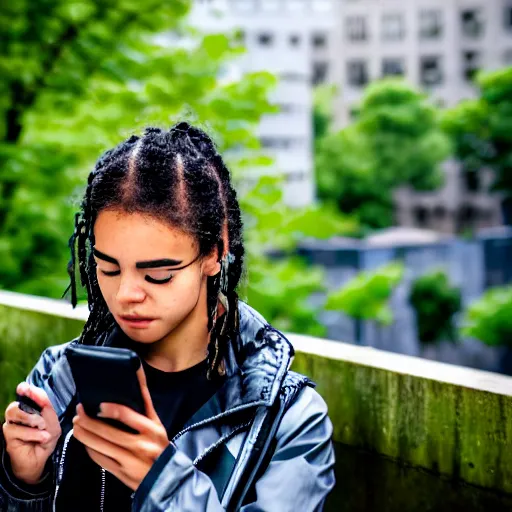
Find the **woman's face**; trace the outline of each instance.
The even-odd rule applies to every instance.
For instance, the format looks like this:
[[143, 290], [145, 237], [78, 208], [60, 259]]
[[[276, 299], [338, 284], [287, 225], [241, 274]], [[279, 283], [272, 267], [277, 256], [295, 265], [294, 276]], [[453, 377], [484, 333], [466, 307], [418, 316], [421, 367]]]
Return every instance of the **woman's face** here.
[[216, 253], [199, 259], [197, 243], [191, 236], [152, 217], [138, 213], [128, 213], [117, 210], [103, 210], [98, 216], [94, 227], [95, 243], [94, 252], [100, 289], [110, 311], [121, 328], [132, 340], [144, 343], [151, 343], [161, 340], [189, 319], [199, 317], [204, 320], [206, 329], [206, 281], [208, 276], [216, 274], [219, 269]]

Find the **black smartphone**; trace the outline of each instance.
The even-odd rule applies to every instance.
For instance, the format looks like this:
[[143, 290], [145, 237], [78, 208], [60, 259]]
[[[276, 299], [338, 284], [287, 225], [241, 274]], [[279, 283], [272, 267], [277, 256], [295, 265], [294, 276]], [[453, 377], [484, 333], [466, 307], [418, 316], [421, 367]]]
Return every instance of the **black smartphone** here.
[[[138, 354], [129, 349], [98, 346], [87, 346], [72, 344], [66, 350], [66, 355], [75, 382], [78, 398], [88, 416], [96, 418], [100, 410], [100, 404], [104, 402], [117, 403], [128, 407], [145, 416], [144, 403], [136, 373], [141, 364]], [[97, 418], [127, 432], [136, 433], [132, 428], [116, 420]]]

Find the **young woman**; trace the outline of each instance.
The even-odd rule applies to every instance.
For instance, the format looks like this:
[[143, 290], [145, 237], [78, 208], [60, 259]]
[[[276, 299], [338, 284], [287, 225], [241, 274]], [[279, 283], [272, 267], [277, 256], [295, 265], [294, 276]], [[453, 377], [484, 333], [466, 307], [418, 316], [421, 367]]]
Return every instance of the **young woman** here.
[[228, 171], [207, 134], [182, 122], [167, 132], [150, 127], [141, 138], [134, 136], [104, 154], [91, 172], [71, 243], [72, 299], [76, 304], [75, 262], [87, 292], [90, 314], [81, 336], [71, 344], [124, 347], [136, 350], [142, 362], [138, 375], [147, 415], [117, 404], [103, 403], [100, 415], [119, 420], [139, 433], [131, 434], [87, 415], [77, 402], [74, 382], [64, 353], [68, 344], [48, 348], [17, 392], [34, 400], [42, 409], [41, 415], [25, 413], [15, 401], [7, 407], [3, 429], [5, 444], [0, 471], [0, 509], [10, 511], [217, 511], [226, 510], [319, 511], [334, 484], [331, 427], [325, 404], [308, 379], [289, 370], [293, 349], [287, 340], [248, 305], [238, 301], [235, 291], [241, 275], [244, 257], [241, 213]]

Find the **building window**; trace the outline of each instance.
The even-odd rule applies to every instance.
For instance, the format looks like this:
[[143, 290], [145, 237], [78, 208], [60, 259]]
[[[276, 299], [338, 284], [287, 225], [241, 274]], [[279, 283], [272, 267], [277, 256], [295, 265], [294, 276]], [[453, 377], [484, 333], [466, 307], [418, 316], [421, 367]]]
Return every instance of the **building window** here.
[[307, 75], [303, 73], [297, 72], [284, 72], [279, 75], [279, 76], [282, 81], [293, 82], [304, 82], [308, 80], [309, 79]]
[[402, 14], [396, 13], [392, 13], [388, 14], [384, 14], [382, 20], [382, 37], [384, 41], [401, 41], [404, 37], [404, 20]]
[[327, 45], [327, 39], [325, 34], [318, 33], [312, 35], [312, 44], [314, 48], [325, 48]]
[[429, 223], [429, 212], [425, 207], [421, 206], [418, 206], [413, 209], [413, 214], [415, 222], [415, 225], [419, 227], [427, 227]]
[[477, 193], [481, 190], [481, 186], [480, 175], [478, 171], [474, 171], [462, 170], [462, 179], [465, 192], [473, 193]]
[[382, 62], [382, 76], [403, 76], [405, 73], [404, 59], [400, 58], [384, 58]]
[[291, 149], [294, 147], [301, 147], [304, 145], [304, 141], [301, 139], [297, 139], [281, 137], [271, 137], [265, 136], [260, 138], [260, 142], [262, 147], [266, 149], [272, 149], [276, 150], [283, 149]]
[[347, 68], [348, 84], [355, 87], [359, 87], [363, 86], [367, 84], [369, 79], [368, 74], [367, 62], [363, 60], [353, 60], [347, 62]]
[[480, 68], [481, 61], [480, 56], [480, 52], [476, 51], [464, 51], [462, 55], [463, 67], [463, 75], [464, 79], [468, 81], [472, 81], [476, 73]]
[[272, 34], [270, 33], [262, 33], [258, 35], [258, 41], [261, 46], [270, 46], [273, 44], [274, 38]]
[[300, 35], [296, 34], [292, 34], [291, 36], [290, 34], [289, 41], [290, 45], [294, 47], [298, 47], [300, 44], [301, 40]]
[[419, 25], [420, 23], [420, 38], [426, 40], [433, 39], [437, 39], [441, 37], [443, 28], [442, 15], [442, 10], [424, 10], [420, 12]]
[[328, 68], [328, 62], [320, 62], [318, 61], [313, 63], [312, 82], [313, 85], [317, 85], [325, 82], [327, 78]]
[[469, 38], [478, 38], [483, 35], [484, 27], [483, 14], [481, 9], [467, 9], [461, 11], [461, 26], [463, 35]]
[[512, 6], [509, 6], [505, 8], [504, 18], [505, 28], [505, 30], [511, 32], [512, 30]]
[[442, 206], [439, 205], [435, 207], [433, 211], [433, 216], [440, 221], [445, 219], [447, 215], [446, 207]]
[[286, 183], [301, 182], [307, 180], [308, 176], [308, 173], [304, 171], [298, 171], [294, 172], [290, 172], [285, 174], [284, 177]]
[[358, 42], [366, 41], [368, 39], [367, 26], [367, 21], [365, 17], [361, 16], [351, 16], [346, 18], [346, 29], [347, 37], [349, 41]]
[[426, 56], [420, 58], [420, 78], [422, 85], [427, 86], [432, 86], [441, 84], [443, 80], [443, 75], [441, 67], [441, 57], [437, 56]]
[[276, 106], [278, 106], [279, 110], [280, 113], [284, 113], [288, 114], [300, 112], [303, 110], [299, 104], [285, 103], [280, 103]]

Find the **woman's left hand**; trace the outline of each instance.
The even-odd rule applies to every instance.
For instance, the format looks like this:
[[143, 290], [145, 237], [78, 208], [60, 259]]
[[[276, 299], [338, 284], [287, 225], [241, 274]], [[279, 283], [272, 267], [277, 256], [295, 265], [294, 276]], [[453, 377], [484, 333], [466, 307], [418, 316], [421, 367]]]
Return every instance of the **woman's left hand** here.
[[91, 459], [130, 488], [135, 491], [149, 471], [154, 462], [169, 445], [167, 434], [153, 406], [142, 366], [137, 373], [146, 410], [146, 417], [127, 407], [112, 403], [101, 403], [101, 417], [115, 419], [136, 430], [139, 434], [128, 433], [109, 425], [102, 421], [87, 416], [81, 404], [77, 405], [77, 416], [73, 418], [74, 430], [74, 437], [84, 444]]

